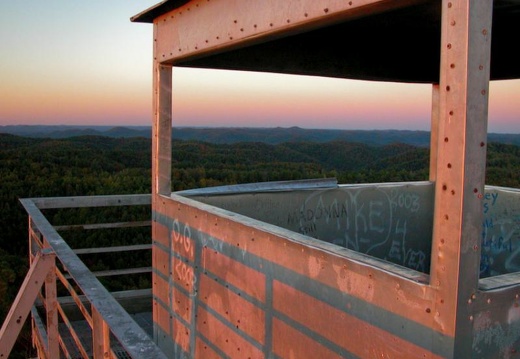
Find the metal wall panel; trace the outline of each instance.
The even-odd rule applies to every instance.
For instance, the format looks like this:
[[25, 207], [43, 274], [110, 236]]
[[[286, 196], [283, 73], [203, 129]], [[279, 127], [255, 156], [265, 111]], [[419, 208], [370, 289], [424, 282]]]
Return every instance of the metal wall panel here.
[[[427, 183], [344, 186], [335, 189], [223, 194], [199, 197], [204, 203], [176, 195], [157, 198], [153, 224], [157, 235], [154, 239], [154, 305], [156, 309], [156, 341], [173, 358], [235, 356], [267, 357], [274, 354], [281, 358], [304, 353], [325, 357], [370, 357], [381, 355], [415, 358], [417, 353], [426, 357], [449, 357], [453, 339], [434, 329], [433, 297], [437, 288], [428, 284], [429, 277], [407, 268], [366, 256], [300, 233], [307, 231], [295, 225], [291, 218], [316, 221], [316, 232], [327, 236], [327, 227], [334, 237], [341, 231], [348, 232], [349, 215], [361, 221], [357, 229], [370, 231], [370, 213], [363, 212], [371, 203], [382, 203], [381, 198], [397, 198], [385, 211], [372, 204], [372, 230], [377, 219], [397, 221], [412, 214], [405, 242], [409, 247], [431, 245], [431, 233], [423, 233], [420, 226], [431, 219], [432, 185]], [[492, 358], [515, 350], [520, 337], [518, 286], [520, 274], [515, 273], [481, 279], [481, 287], [466, 304], [472, 323], [472, 346], [475, 357]], [[520, 248], [520, 191], [489, 186], [484, 195], [484, 219], [481, 238], [484, 255], [492, 259], [494, 274], [511, 267]], [[411, 212], [411, 201], [399, 201], [399, 195], [419, 195], [417, 213]], [[360, 211], [352, 211], [351, 198], [357, 198]], [[504, 233], [509, 236], [508, 246], [502, 246]], [[326, 203], [337, 203], [338, 210], [327, 208]], [[374, 243], [380, 243], [379, 232], [375, 231]], [[408, 212], [398, 204], [410, 204]], [[320, 217], [315, 214], [321, 210], [325, 214]], [[220, 208], [207, 205], [218, 204]]]
[[299, 233], [414, 269], [424, 273], [429, 272], [430, 262], [433, 202], [433, 187], [431, 183], [424, 183], [365, 185], [351, 185], [333, 189], [311, 190], [297, 190], [285, 192], [246, 193], [200, 197], [192, 198]]
[[[158, 197], [153, 215], [157, 233], [168, 233], [168, 245], [162, 240], [154, 240], [155, 259], [154, 306], [158, 308], [156, 339], [172, 358], [217, 356], [238, 357], [290, 357], [305, 352], [316, 357], [368, 357], [384, 355], [413, 358], [419, 354], [427, 358], [444, 357], [448, 352], [452, 339], [448, 337], [441, 339], [448, 345], [432, 347], [432, 340], [441, 334], [430, 328], [433, 315], [430, 308], [432, 292], [428, 285], [416, 282], [416, 272], [393, 264], [364, 256], [344, 248], [173, 194], [172, 198]], [[169, 256], [168, 271], [163, 270], [164, 256]]]

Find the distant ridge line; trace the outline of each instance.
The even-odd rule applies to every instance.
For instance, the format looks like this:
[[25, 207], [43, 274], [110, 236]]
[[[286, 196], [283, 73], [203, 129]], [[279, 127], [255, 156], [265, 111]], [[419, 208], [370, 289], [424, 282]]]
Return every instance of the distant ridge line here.
[[[173, 127], [172, 132], [173, 139], [182, 140], [192, 140], [220, 144], [230, 144], [242, 142], [260, 142], [270, 144], [277, 144], [289, 142], [315, 142], [319, 143], [337, 141], [356, 142], [376, 146], [382, 146], [394, 143], [401, 143], [421, 147], [430, 147], [430, 132], [421, 130], [351, 130], [329, 129], [306, 129], [298, 127], [279, 127], [267, 128], [245, 127]], [[99, 136], [115, 138], [131, 138], [136, 137], [151, 138], [151, 126], [83, 126], [61, 125], [54, 126], [44, 125], [11, 125], [9, 126], [0, 126], [0, 133], [6, 133], [24, 137], [59, 139], [82, 136]], [[510, 134], [488, 133], [488, 141], [509, 144], [520, 146], [520, 134]]]

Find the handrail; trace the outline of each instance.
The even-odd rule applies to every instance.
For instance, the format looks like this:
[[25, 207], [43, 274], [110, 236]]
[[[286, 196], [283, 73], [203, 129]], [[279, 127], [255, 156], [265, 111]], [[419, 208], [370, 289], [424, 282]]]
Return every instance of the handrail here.
[[59, 197], [51, 197], [33, 198], [27, 199], [35, 204], [37, 208], [42, 209], [71, 208], [82, 207], [82, 208], [89, 207], [104, 207], [123, 206], [146, 205], [151, 205], [151, 194], [136, 194], [134, 195], [114, 195], [92, 196], [81, 196]]
[[62, 231], [76, 229], [86, 230], [99, 229], [123, 228], [136, 227], [140, 227], [151, 226], [151, 221], [146, 221], [122, 222], [113, 223], [93, 224], [62, 225], [60, 226], [55, 226], [55, 230]]
[[143, 205], [150, 204], [150, 195], [132, 195], [130, 196], [106, 196], [84, 197], [21, 199], [20, 201], [30, 217], [32, 222], [44, 239], [45, 244], [53, 250], [57, 258], [66, 269], [93, 308], [99, 315], [126, 352], [133, 358], [166, 358], [165, 355], [149, 337], [145, 331], [140, 327], [102, 284], [98, 280], [94, 274], [89, 270], [48, 221], [39, 208], [56, 208], [116, 206], [133, 205]]

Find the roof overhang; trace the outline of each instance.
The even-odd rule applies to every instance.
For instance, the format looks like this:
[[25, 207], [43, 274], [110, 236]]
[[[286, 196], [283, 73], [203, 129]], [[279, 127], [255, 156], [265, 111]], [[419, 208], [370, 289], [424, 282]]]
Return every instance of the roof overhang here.
[[[423, 83], [438, 83], [439, 77], [440, 42], [441, 30], [441, 1], [435, 0], [395, 1], [368, 0], [353, 2], [341, 1], [312, 1], [285, 2], [281, 7], [279, 1], [269, 0], [240, 2], [223, 0], [171, 0], [164, 1], [132, 18], [136, 22], [153, 22], [156, 27], [156, 57], [176, 66], [204, 68], [271, 72], [370, 80]], [[492, 36], [491, 79], [509, 79], [520, 78], [520, 54], [511, 50], [515, 40], [520, 33], [520, 0], [494, 0]]]

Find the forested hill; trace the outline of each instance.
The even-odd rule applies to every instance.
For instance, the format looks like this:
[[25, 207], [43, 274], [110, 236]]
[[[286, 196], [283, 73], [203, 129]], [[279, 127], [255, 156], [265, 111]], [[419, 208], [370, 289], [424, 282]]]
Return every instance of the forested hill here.
[[[346, 130], [324, 129], [306, 129], [298, 127], [284, 128], [280, 127], [272, 128], [241, 128], [225, 127], [213, 128], [191, 127], [175, 127], [172, 131], [172, 138], [183, 140], [196, 140], [213, 143], [228, 144], [242, 142], [262, 142], [270, 144], [278, 144], [288, 142], [322, 142], [338, 141], [355, 142], [378, 146], [396, 143], [402, 143], [422, 147], [429, 147], [430, 135], [428, 131], [393, 130]], [[21, 136], [37, 138], [65, 138], [92, 135], [116, 138], [129, 138], [138, 137], [151, 138], [151, 128], [147, 126], [113, 127], [109, 126], [71, 126], [67, 125], [57, 126], [27, 126], [16, 125], [12, 126], [0, 126], [0, 133], [7, 133]], [[487, 142], [495, 142], [520, 145], [520, 134], [507, 134], [489, 133]]]

